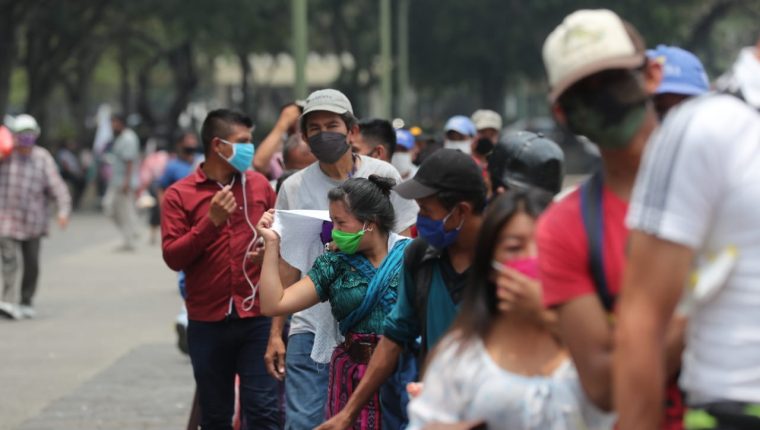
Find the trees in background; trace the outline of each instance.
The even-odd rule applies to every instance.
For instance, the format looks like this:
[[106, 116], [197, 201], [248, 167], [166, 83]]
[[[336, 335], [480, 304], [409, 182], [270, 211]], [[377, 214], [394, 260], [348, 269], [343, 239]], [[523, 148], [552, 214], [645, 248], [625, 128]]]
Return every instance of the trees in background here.
[[[192, 100], [209, 98], [214, 59], [222, 54], [235, 59], [241, 70], [237, 107], [250, 112], [256, 112], [251, 53], [280, 53], [290, 49], [290, 3], [282, 0], [222, 0], [211, 2], [200, 0], [131, 0], [123, 3], [112, 0], [0, 0], [0, 118], [7, 110], [11, 90], [23, 93], [25, 101], [13, 107], [36, 115], [45, 128], [49, 113], [63, 110], [56, 103], [65, 102], [73, 135], [81, 139], [86, 135], [85, 120], [103, 96], [92, 84], [103, 76], [117, 82], [119, 107], [126, 113], [138, 113], [151, 134], [174, 135], [181, 114]], [[506, 94], [529, 83], [544, 85], [540, 48], [547, 33], [570, 11], [585, 7], [611, 7], [639, 28], [650, 45], [665, 43], [682, 45], [701, 55], [709, 71], [714, 73], [725, 68], [740, 45], [753, 43], [760, 34], [760, 4], [755, 0], [620, 0], [613, 3], [584, 0], [481, 0], [474, 2], [447, 0], [413, 0], [410, 11], [410, 73], [414, 90], [427, 96], [419, 100], [441, 111], [447, 99], [464, 112], [472, 105], [502, 110]], [[370, 112], [369, 95], [378, 84], [378, 2], [371, 0], [313, 0], [309, 2], [309, 48], [320, 53], [349, 53], [353, 61], [342, 61], [335, 86], [344, 90], [362, 115]], [[11, 87], [11, 82], [23, 82], [23, 90]], [[25, 79], [12, 81], [21, 71]]]

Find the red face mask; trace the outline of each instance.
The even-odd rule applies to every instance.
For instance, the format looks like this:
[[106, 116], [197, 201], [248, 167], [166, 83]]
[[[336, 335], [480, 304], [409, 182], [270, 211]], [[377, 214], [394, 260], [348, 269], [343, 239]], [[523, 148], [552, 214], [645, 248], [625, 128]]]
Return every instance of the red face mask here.
[[511, 260], [504, 262], [498, 262], [494, 261], [493, 265], [496, 270], [501, 270], [502, 267], [508, 267], [515, 270], [528, 277], [538, 280], [539, 278], [539, 274], [538, 257], [530, 257], [532, 258], [527, 258]]

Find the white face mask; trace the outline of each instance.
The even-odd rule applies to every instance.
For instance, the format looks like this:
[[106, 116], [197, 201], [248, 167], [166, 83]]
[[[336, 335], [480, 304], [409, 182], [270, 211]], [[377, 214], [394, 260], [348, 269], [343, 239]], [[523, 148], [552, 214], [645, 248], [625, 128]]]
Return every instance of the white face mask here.
[[469, 139], [463, 140], [452, 140], [446, 139], [444, 142], [444, 148], [459, 150], [467, 155], [471, 155], [471, 142]]
[[411, 153], [405, 152], [397, 152], [392, 155], [391, 163], [397, 170], [403, 179], [410, 176], [415, 166], [412, 161]]

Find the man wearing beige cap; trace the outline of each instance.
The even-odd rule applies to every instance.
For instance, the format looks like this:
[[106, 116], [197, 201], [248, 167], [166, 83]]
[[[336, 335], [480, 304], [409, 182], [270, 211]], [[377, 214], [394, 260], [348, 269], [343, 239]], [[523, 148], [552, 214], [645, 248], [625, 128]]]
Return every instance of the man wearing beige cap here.
[[[657, 116], [650, 98], [658, 87], [662, 76], [661, 63], [646, 61], [644, 42], [635, 29], [609, 10], [582, 10], [569, 15], [546, 39], [542, 52], [550, 84], [549, 100], [556, 119], [575, 134], [585, 136], [598, 145], [603, 161], [602, 169], [583, 185], [550, 207], [540, 221], [537, 236], [545, 304], [557, 310], [561, 334], [575, 362], [586, 394], [599, 408], [612, 409], [612, 367], [615, 302], [621, 290], [628, 232], [625, 226], [625, 215], [641, 157], [648, 138], [657, 125]], [[670, 408], [664, 429], [681, 429], [683, 410], [677, 388], [673, 386], [669, 393]], [[675, 353], [672, 368], [677, 371], [679, 354]], [[662, 398], [664, 381], [658, 394]]]
[[[476, 134], [473, 143], [473, 150], [472, 155], [475, 160], [483, 169], [487, 169], [487, 157], [493, 150], [499, 139], [500, 132], [502, 125], [502, 118], [497, 112], [485, 109], [481, 109], [474, 112], [471, 117], [476, 129]], [[486, 174], [485, 178], [488, 179]], [[490, 189], [490, 183], [488, 187]]]
[[[400, 175], [392, 165], [381, 160], [352, 153], [351, 142], [360, 132], [350, 101], [342, 92], [332, 89], [314, 91], [307, 99], [299, 123], [302, 138], [307, 142], [317, 161], [286, 179], [281, 186], [276, 203], [277, 210], [328, 210], [328, 191], [353, 177], [366, 178], [373, 174], [401, 181]], [[268, 349], [265, 358], [269, 372], [279, 379], [285, 378], [286, 402], [286, 429], [312, 429], [324, 421], [328, 379], [328, 363], [338, 341], [336, 325], [328, 303], [322, 303], [292, 316], [286, 357], [282, 339], [283, 319], [274, 319]], [[418, 210], [416, 203], [403, 199], [393, 192], [390, 197], [396, 213], [395, 231], [405, 233], [415, 224]], [[281, 257], [282, 279], [284, 285], [292, 285], [310, 268], [317, 256], [310, 256], [310, 261], [301, 261], [301, 268], [293, 267], [283, 249]]]

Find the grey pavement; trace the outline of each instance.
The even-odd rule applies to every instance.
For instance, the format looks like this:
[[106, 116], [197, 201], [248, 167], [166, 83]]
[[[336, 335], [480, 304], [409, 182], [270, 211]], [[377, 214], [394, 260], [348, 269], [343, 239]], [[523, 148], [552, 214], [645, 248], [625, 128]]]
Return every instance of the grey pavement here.
[[143, 230], [138, 251], [131, 254], [113, 252], [119, 244], [117, 232], [107, 219], [97, 214], [74, 215], [68, 230], [62, 232], [51, 225], [51, 236], [43, 241], [40, 283], [35, 304], [39, 316], [33, 320], [13, 321], [0, 319], [0, 430], [95, 429], [176, 429], [186, 425], [193, 393], [192, 370], [188, 359], [180, 354], [175, 345], [174, 320], [180, 305], [175, 276], [163, 263], [158, 245], [147, 245], [147, 228]]

